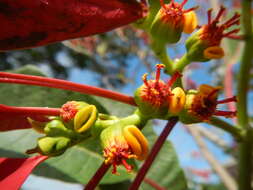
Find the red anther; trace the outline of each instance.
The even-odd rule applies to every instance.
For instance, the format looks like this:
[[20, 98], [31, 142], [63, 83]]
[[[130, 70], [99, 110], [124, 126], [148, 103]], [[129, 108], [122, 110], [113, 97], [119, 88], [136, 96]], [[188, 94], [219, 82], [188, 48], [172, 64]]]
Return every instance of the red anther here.
[[182, 74], [177, 71], [172, 75], [172, 77], [170, 79], [167, 83], [167, 84], [170, 88], [175, 82], [178, 78], [182, 77]]
[[235, 117], [237, 112], [235, 111], [224, 111], [216, 110], [214, 114], [213, 115], [219, 116], [223, 116], [229, 118]]
[[232, 102], [237, 102], [237, 100], [236, 96], [232, 96], [234, 97], [226, 98], [227, 99], [217, 101], [217, 104], [222, 104]]

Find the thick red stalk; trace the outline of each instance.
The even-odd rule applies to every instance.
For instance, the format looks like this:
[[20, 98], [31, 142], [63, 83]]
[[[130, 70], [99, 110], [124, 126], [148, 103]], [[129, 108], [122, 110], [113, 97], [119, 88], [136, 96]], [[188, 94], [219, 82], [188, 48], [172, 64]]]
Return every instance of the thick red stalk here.
[[9, 106], [1, 104], [0, 105], [0, 114], [1, 112], [8, 113], [12, 113], [19, 114], [19, 113], [23, 115], [27, 114], [31, 115], [35, 114], [36, 115], [43, 115], [58, 116], [60, 113], [60, 109], [58, 108], [34, 107], [19, 107]]
[[168, 135], [169, 135], [173, 128], [176, 124], [178, 120], [178, 118], [176, 117], [171, 117], [163, 130], [161, 134], [158, 138], [153, 147], [149, 155], [139, 171], [136, 177], [130, 187], [129, 190], [138, 190], [138, 189], [142, 182], [145, 176], [152, 164], [160, 150], [162, 146], [166, 140]]
[[[228, 64], [226, 67], [226, 73], [224, 81], [224, 86], [225, 96], [226, 98], [231, 97], [233, 97], [233, 65], [235, 64]], [[236, 110], [235, 102], [229, 102], [227, 103], [228, 109], [229, 111], [233, 111]], [[233, 122], [236, 123], [236, 118], [232, 118]]]
[[106, 164], [103, 162], [99, 169], [98, 169], [94, 175], [90, 180], [86, 186], [85, 186], [84, 190], [94, 190], [99, 183], [110, 167], [111, 166], [110, 164]]
[[37, 76], [28, 75], [20, 74], [8, 73], [4, 72], [0, 72], [0, 83], [14, 83], [31, 85], [42, 86], [53, 88], [59, 88], [61, 89], [74, 91], [87, 94], [104, 97], [132, 105], [136, 105], [134, 101], [133, 97], [125, 95], [124, 94], [100, 88], [82, 84], [80, 84], [64, 80], [50, 78]]

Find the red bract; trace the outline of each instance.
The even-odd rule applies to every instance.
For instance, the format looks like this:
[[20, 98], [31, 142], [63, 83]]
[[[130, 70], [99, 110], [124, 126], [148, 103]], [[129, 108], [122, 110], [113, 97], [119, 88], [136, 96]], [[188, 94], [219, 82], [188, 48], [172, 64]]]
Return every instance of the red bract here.
[[49, 157], [43, 156], [34, 156], [36, 157], [24, 158], [0, 158], [0, 189], [3, 190], [18, 190], [24, 182], [25, 180], [36, 166], [48, 158]]
[[1, 25], [0, 36], [0, 51], [32, 47], [45, 45], [49, 43], [66, 40], [68, 39], [87, 36], [108, 31], [123, 25], [128, 24], [142, 17], [143, 15], [143, 6], [139, 3], [133, 0], [124, 1], [120, 0], [112, 0], [108, 1], [102, 0], [87, 0], [83, 1], [75, 0], [21, 0], [17, 1], [7, 0], [1, 0], [0, 5], [0, 21]]

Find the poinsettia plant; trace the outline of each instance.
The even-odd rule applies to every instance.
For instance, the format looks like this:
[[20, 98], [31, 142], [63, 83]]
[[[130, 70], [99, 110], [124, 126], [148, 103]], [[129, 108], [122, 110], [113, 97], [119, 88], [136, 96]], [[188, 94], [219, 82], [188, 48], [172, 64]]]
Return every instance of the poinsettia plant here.
[[[215, 9], [205, 9], [205, 21], [200, 18], [198, 11], [207, 8], [201, 3], [194, 5], [186, 0], [180, 2], [160, 0], [124, 0], [99, 1], [91, 0], [80, 1], [74, 0], [22, 0], [18, 2], [3, 0], [0, 4], [0, 20], [3, 26], [0, 32], [0, 51], [8, 51], [32, 48], [66, 40], [65, 45], [90, 57], [103, 56], [107, 53], [104, 46], [98, 49], [99, 37], [92, 36], [116, 29], [116, 33], [123, 42], [128, 40], [126, 33], [130, 31], [138, 38], [142, 39], [143, 44], [132, 43], [139, 48], [146, 47], [148, 52], [153, 51], [152, 55], [147, 53], [145, 57], [154, 56], [160, 63], [151, 65], [149, 71], [155, 71], [154, 76], [143, 73], [141, 85], [128, 95], [116, 91], [44, 76], [41, 72], [31, 66], [11, 72], [0, 72], [1, 93], [0, 115], [1, 121], [0, 125], [1, 137], [0, 153], [7, 156], [0, 158], [0, 189], [16, 190], [20, 188], [26, 179], [37, 166], [39, 174], [43, 173], [43, 168], [48, 167], [46, 176], [84, 184], [84, 189], [89, 190], [95, 189], [99, 184], [113, 184], [126, 181], [128, 190], [147, 189], [187, 189], [187, 182], [176, 158], [172, 159], [175, 153], [171, 145], [166, 139], [177, 123], [181, 123], [194, 138], [203, 155], [220, 178], [227, 190], [252, 190], [252, 128], [250, 119], [249, 102], [250, 85], [253, 57], [251, 52], [253, 47], [251, 1], [243, 0], [232, 5], [215, 4]], [[221, 129], [230, 134], [238, 146], [237, 169], [237, 180], [207, 151], [201, 133], [220, 145], [221, 141], [214, 140], [214, 134], [195, 126], [200, 123], [205, 123]], [[223, 59], [226, 66], [224, 85], [203, 84], [197, 85], [186, 74], [194, 71], [194, 62], [219, 61]], [[237, 73], [238, 79], [233, 79], [232, 66], [238, 59], [230, 63], [227, 55], [232, 49], [223, 44], [224, 39], [236, 41], [237, 46], [244, 42], [244, 48]], [[168, 121], [158, 138], [151, 129], [151, 122], [156, 119]], [[172, 59], [167, 52], [180, 43], [185, 46], [185, 53], [178, 59]], [[208, 179], [211, 172], [190, 168], [189, 173]], [[225, 5], [239, 10], [230, 13]], [[127, 104], [130, 111], [123, 115], [122, 114]], [[121, 29], [117, 28], [131, 23], [131, 27]], [[233, 81], [236, 81], [237, 90], [233, 91]], [[219, 97], [224, 89], [225, 98]], [[239, 50], [235, 49], [233, 53], [237, 55]], [[225, 103], [227, 108], [220, 108]], [[119, 188], [123, 188], [123, 183], [120, 183]], [[162, 79], [163, 72], [167, 76]], [[57, 174], [50, 174], [53, 170]]]

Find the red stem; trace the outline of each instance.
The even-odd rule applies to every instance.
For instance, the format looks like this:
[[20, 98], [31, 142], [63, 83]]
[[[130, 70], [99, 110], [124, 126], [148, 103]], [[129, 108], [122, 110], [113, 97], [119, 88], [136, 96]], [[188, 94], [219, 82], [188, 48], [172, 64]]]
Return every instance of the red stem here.
[[142, 182], [146, 174], [151, 166], [153, 162], [160, 150], [162, 146], [166, 140], [168, 135], [169, 135], [173, 128], [176, 124], [178, 120], [178, 118], [176, 117], [171, 117], [163, 130], [161, 134], [158, 138], [153, 147], [148, 157], [142, 166], [137, 175], [135, 179], [131, 185], [129, 189], [130, 190], [138, 190], [138, 189]]
[[45, 115], [58, 116], [60, 113], [60, 109], [58, 108], [54, 108], [32, 107], [19, 107], [9, 106], [1, 104], [0, 105], [0, 114], [1, 112], [8, 113], [14, 113], [19, 114], [17, 113], [24, 114], [36, 114]]
[[163, 187], [162, 187], [159, 185], [154, 181], [148, 178], [144, 178], [144, 180], [143, 181], [153, 187], [154, 189], [159, 190], [167, 190]]
[[94, 190], [99, 183], [110, 167], [111, 166], [110, 164], [106, 164], [103, 162], [99, 169], [98, 169], [94, 175], [90, 180], [86, 186], [85, 186], [84, 190]]
[[[234, 96], [233, 95], [233, 65], [235, 64], [228, 64], [226, 68], [226, 72], [224, 73], [226, 73], [224, 81], [224, 85], [225, 95], [226, 98]], [[229, 111], [233, 111], [236, 110], [236, 107], [234, 102], [230, 102], [227, 104], [228, 108]], [[232, 119], [235, 124], [236, 122], [236, 118], [234, 118]]]
[[82, 84], [80, 84], [64, 80], [50, 78], [37, 76], [10, 73], [4, 72], [0, 72], [0, 82], [5, 83], [11, 83], [26, 84], [40, 86], [44, 86], [52, 88], [59, 88], [61, 89], [74, 91], [86, 94], [94, 95], [103, 97], [111, 99], [135, 106], [136, 105], [134, 100], [133, 97], [125, 95], [124, 94], [100, 88]]

